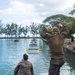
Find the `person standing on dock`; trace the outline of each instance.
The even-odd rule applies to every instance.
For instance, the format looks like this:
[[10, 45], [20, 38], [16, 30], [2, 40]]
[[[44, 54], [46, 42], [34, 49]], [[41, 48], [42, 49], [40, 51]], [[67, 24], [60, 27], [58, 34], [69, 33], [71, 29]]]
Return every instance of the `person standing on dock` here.
[[71, 36], [71, 44], [73, 48], [74, 51], [75, 49], [74, 42], [75, 44], [73, 33]]
[[74, 37], [72, 33], [71, 38], [71, 43], [75, 42], [74, 41]]
[[33, 64], [32, 66], [31, 62], [28, 61], [28, 55], [26, 54], [23, 55], [23, 60], [17, 65], [14, 71], [14, 75], [34, 75], [33, 68]]
[[[62, 67], [66, 60], [65, 57], [63, 49], [64, 43], [65, 38], [66, 38], [69, 33], [69, 28], [68, 30], [67, 26], [63, 26], [62, 24], [59, 24], [58, 27], [53, 27], [52, 29], [52, 33], [50, 33], [52, 34], [48, 33], [49, 28], [50, 29], [49, 25], [48, 28], [44, 28], [43, 32], [39, 35], [41, 36], [43, 41], [44, 41], [44, 39], [48, 41], [45, 43], [48, 43], [50, 49], [51, 57], [49, 70], [49, 74], [47, 75], [60, 75], [60, 68]], [[62, 28], [63, 32], [61, 33], [60, 34], [60, 30], [57, 28]]]

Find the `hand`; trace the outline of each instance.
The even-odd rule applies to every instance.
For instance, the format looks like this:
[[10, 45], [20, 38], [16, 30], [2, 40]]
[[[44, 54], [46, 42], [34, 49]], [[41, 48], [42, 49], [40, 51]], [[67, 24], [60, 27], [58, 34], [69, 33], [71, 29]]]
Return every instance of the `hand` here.
[[49, 30], [53, 27], [49, 26], [45, 29]]
[[62, 24], [58, 24], [58, 27], [63, 27], [63, 25]]

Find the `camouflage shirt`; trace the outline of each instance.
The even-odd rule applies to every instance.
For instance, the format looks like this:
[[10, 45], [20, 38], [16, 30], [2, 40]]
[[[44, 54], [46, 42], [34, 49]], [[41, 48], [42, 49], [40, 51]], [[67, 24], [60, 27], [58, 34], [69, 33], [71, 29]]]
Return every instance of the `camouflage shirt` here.
[[68, 28], [66, 26], [64, 27], [63, 28], [63, 32], [61, 33], [55, 34], [57, 35], [53, 34], [49, 34], [47, 31], [43, 31], [43, 33], [41, 33], [41, 37], [44, 39], [46, 39], [50, 49], [51, 57], [52, 58], [58, 59], [56, 58], [60, 59], [58, 58], [63, 58], [64, 56], [63, 46], [64, 44], [64, 40], [67, 36], [69, 32]]
[[23, 59], [23, 61], [19, 63], [16, 67], [14, 71], [14, 75], [34, 75], [33, 71], [33, 67], [31, 63], [28, 61], [24, 61]]

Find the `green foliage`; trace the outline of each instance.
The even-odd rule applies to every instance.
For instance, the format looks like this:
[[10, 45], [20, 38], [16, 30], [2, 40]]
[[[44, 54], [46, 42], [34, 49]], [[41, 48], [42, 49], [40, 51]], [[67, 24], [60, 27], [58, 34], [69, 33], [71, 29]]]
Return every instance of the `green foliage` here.
[[48, 17], [42, 22], [44, 23], [48, 22], [53, 26], [54, 26], [60, 23], [65, 24], [65, 22], [66, 24], [65, 19], [67, 19], [67, 16], [60, 14], [56, 14], [58, 15], [53, 15], [49, 17]]
[[[70, 35], [75, 33], [75, 18], [73, 17], [67, 16], [60, 14], [56, 14], [58, 15], [55, 15], [48, 17], [43, 21], [44, 23], [48, 22], [49, 23], [53, 26], [56, 26], [60, 23], [63, 25], [69, 26], [68, 27], [70, 31]], [[62, 32], [61, 28], [60, 31], [61, 32]]]
[[52, 29], [51, 27], [48, 31], [49, 34], [52, 34]]
[[67, 25], [70, 31], [70, 37], [72, 33], [73, 35], [75, 32], [75, 18], [74, 20], [69, 22], [68, 24], [67, 22]]
[[73, 11], [72, 9], [69, 14], [73, 15], [74, 13], [75, 15], [75, 3], [73, 7], [74, 7]]
[[64, 25], [68, 23], [68, 22], [73, 20], [74, 18], [73, 17], [69, 17], [61, 14], [57, 14], [59, 15], [54, 15], [46, 18], [43, 22], [45, 23], [48, 22], [53, 26], [55, 26], [60, 23]]

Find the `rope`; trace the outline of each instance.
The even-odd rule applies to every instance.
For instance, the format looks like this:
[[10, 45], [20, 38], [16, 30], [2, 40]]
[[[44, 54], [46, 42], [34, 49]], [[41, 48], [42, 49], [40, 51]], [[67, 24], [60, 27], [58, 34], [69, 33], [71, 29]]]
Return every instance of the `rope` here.
[[9, 71], [4, 74], [5, 75], [6, 75], [14, 69], [10, 69], [12, 70], [7, 70]]

